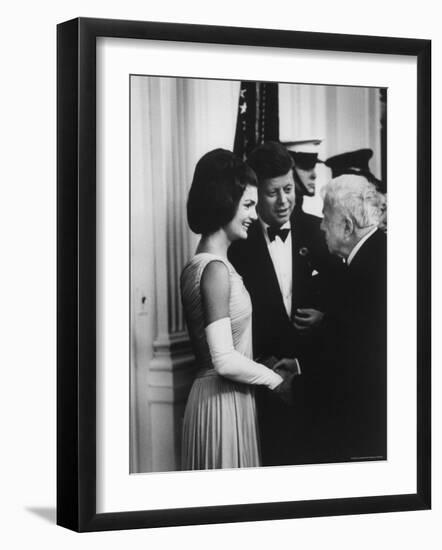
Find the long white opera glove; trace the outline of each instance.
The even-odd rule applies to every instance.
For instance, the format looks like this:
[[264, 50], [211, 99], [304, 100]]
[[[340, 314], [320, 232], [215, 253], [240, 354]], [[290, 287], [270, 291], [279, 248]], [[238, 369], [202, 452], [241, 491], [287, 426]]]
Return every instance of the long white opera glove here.
[[281, 376], [267, 367], [248, 358], [234, 349], [231, 328], [230, 318], [222, 318], [212, 323], [205, 328], [205, 333], [213, 365], [217, 373], [234, 381], [257, 385], [263, 385], [268, 387], [272, 390], [280, 384], [283, 380]]

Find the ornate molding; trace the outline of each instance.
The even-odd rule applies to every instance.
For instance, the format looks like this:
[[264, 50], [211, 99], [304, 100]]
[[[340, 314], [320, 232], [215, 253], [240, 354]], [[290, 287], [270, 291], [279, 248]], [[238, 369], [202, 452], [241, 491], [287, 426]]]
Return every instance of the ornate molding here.
[[151, 402], [164, 402], [171, 403], [184, 401], [187, 397], [189, 390], [194, 378], [196, 369], [194, 355], [192, 351], [187, 333], [183, 331], [170, 335], [163, 335], [154, 342], [154, 356], [150, 363], [149, 390]]

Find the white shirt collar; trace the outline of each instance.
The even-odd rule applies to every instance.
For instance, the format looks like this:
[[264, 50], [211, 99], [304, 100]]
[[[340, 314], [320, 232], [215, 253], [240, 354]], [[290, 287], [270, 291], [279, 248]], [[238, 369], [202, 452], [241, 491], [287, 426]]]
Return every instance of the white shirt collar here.
[[350, 265], [351, 261], [353, 260], [355, 256], [362, 246], [368, 239], [370, 237], [375, 233], [378, 228], [376, 225], [374, 228], [363, 237], [362, 237], [352, 250], [347, 259], [347, 265]]

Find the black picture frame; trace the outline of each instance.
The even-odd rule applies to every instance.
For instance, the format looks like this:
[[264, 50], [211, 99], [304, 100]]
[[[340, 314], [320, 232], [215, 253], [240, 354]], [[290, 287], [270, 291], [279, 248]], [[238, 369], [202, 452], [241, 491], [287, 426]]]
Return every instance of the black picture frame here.
[[[431, 304], [430, 285], [431, 269], [431, 42], [427, 40], [211, 26], [81, 18], [58, 24], [57, 33], [58, 56], [57, 61], [57, 179], [58, 185], [57, 214], [58, 235], [57, 246], [57, 314], [58, 318], [57, 353], [57, 523], [76, 532], [263, 520], [430, 509], [431, 503], [431, 420], [430, 326]], [[96, 238], [96, 37], [108, 37], [304, 49], [343, 52], [390, 54], [416, 57], [417, 63], [417, 312], [417, 489], [417, 493], [368, 497], [218, 506], [109, 513], [96, 513]]]

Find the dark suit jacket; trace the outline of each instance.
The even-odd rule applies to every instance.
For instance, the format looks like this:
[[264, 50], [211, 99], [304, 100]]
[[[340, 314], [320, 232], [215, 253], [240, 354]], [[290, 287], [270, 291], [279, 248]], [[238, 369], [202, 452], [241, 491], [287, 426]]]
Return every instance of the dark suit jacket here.
[[[299, 357], [303, 375], [294, 379], [294, 386], [304, 386], [298, 383], [307, 373], [315, 355], [314, 335], [299, 334], [286, 313], [277, 278], [260, 223], [256, 222], [250, 228], [247, 240], [234, 242], [229, 249], [229, 259], [242, 277], [251, 297], [253, 309], [253, 345], [255, 358], [276, 357]], [[342, 263], [329, 255], [320, 226], [321, 219], [298, 210], [292, 216], [292, 267], [293, 271], [292, 314], [297, 307], [311, 307], [322, 310], [328, 307], [330, 292], [328, 287], [336, 278], [336, 271], [342, 268]], [[302, 420], [305, 398], [297, 400], [298, 405], [294, 409], [290, 409], [279, 401], [270, 391], [260, 389], [257, 394], [262, 456], [264, 465], [291, 464], [298, 463], [302, 447], [303, 431], [306, 427]], [[304, 394], [300, 388], [297, 393]]]
[[308, 402], [312, 395], [321, 402], [322, 406], [308, 411], [306, 421], [311, 427], [309, 434], [310, 438], [306, 445], [309, 461], [322, 462], [382, 458], [386, 458], [386, 363], [387, 341], [387, 308], [386, 235], [378, 229], [362, 246], [346, 269], [339, 290], [339, 298], [333, 311], [329, 311], [323, 326], [326, 337], [321, 347], [323, 359], [313, 364], [308, 376], [303, 379], [302, 397]]
[[387, 246], [386, 235], [378, 229], [362, 246], [347, 268], [345, 302], [346, 318], [338, 318], [338, 326], [342, 333], [340, 340], [345, 369], [343, 373], [345, 380], [338, 395], [342, 395], [342, 410], [347, 438], [342, 449], [348, 450], [352, 457], [386, 457], [386, 372], [387, 334]]

